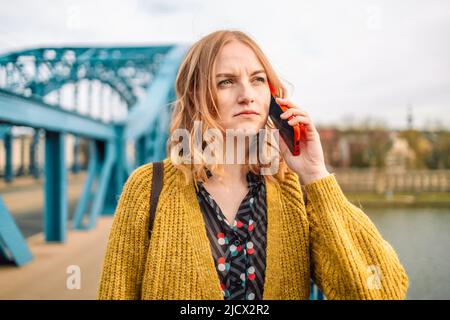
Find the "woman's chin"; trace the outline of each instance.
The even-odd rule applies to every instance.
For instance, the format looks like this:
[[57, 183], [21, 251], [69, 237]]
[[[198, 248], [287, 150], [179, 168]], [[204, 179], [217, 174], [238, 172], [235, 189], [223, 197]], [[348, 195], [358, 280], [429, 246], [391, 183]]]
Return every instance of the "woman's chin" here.
[[246, 134], [257, 134], [260, 128], [258, 125], [253, 124], [249, 124], [247, 125], [239, 125], [232, 129], [236, 131], [237, 132], [242, 132]]
[[260, 129], [264, 128], [264, 125], [261, 123], [254, 121], [243, 121], [234, 125], [232, 128], [233, 129], [237, 131], [240, 131], [253, 132], [257, 133]]

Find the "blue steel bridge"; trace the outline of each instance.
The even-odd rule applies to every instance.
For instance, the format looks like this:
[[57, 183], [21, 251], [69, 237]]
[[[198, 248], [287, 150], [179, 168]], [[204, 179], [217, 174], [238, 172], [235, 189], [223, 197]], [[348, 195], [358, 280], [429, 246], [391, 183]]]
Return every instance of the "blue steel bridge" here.
[[[187, 45], [159, 45], [153, 46], [99, 47], [44, 47], [10, 52], [0, 56], [0, 173], [5, 184], [12, 187], [25, 176], [31, 179], [42, 179], [43, 210], [42, 214], [43, 238], [46, 245], [71, 242], [67, 235], [72, 231], [93, 232], [100, 217], [113, 215], [123, 185], [129, 175], [137, 166], [165, 158], [171, 112], [170, 104], [175, 100], [174, 84], [179, 65], [188, 49]], [[0, 261], [11, 263], [20, 272], [22, 266], [34, 264], [33, 255], [28, 242], [15, 220], [14, 216], [0, 193]], [[68, 175], [84, 173], [81, 191], [69, 221], [68, 190]], [[20, 130], [28, 135], [30, 142], [26, 147], [15, 148], [18, 137], [15, 133]], [[310, 298], [321, 299], [321, 294], [313, 284]], [[22, 159], [27, 155], [27, 164], [23, 161], [16, 168], [14, 159]], [[72, 143], [68, 146], [67, 139], [70, 135]]]

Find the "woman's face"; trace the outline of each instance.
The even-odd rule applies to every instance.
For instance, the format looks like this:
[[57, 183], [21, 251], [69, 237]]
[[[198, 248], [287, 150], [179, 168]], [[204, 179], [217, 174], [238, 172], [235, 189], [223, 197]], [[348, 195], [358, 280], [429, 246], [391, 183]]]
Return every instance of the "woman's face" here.
[[238, 41], [232, 41], [224, 46], [218, 56], [216, 62], [216, 74], [215, 83], [217, 90], [217, 102], [220, 116], [219, 123], [226, 129], [249, 129], [258, 132], [258, 130], [264, 127], [267, 120], [270, 101], [270, 92], [265, 71], [254, 52], [246, 45]]

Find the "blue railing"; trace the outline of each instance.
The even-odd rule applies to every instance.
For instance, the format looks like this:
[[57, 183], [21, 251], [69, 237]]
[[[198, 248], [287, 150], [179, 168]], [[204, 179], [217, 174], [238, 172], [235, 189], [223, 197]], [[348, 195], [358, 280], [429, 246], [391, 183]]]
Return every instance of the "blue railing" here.
[[[151, 141], [164, 141], [167, 135], [171, 109], [169, 105], [174, 99], [174, 86], [177, 69], [188, 47], [169, 45], [162, 46], [97, 48], [82, 47], [58, 48], [39, 48], [14, 52], [0, 56], [0, 138], [4, 140], [5, 156], [4, 178], [10, 183], [15, 177], [12, 163], [13, 151], [12, 144], [14, 137], [11, 129], [15, 126], [25, 126], [34, 129], [38, 140], [40, 131], [45, 131], [44, 192], [44, 234], [47, 241], [62, 242], [66, 240], [68, 211], [67, 190], [67, 162], [65, 158], [65, 135], [69, 134], [89, 142], [89, 160], [86, 179], [81, 197], [78, 201], [71, 227], [75, 229], [90, 229], [95, 226], [98, 216], [102, 214], [112, 214], [122, 187], [128, 175], [133, 168], [144, 163], [164, 159], [166, 150], [164, 143], [155, 144]], [[26, 243], [0, 196], [0, 254], [19, 265], [29, 262], [32, 258]], [[41, 171], [35, 157], [38, 144], [35, 140], [30, 147], [30, 168], [34, 168], [34, 175], [38, 176]], [[130, 160], [125, 155], [129, 143], [134, 144], [136, 157]], [[78, 170], [75, 162], [70, 170]]]

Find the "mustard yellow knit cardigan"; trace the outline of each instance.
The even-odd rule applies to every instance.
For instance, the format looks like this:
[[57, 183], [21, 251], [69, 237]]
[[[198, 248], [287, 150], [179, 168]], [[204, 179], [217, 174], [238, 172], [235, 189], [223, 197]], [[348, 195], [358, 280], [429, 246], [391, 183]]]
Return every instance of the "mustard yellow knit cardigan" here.
[[[284, 183], [269, 182], [266, 178], [267, 213], [268, 217], [266, 271], [263, 299], [308, 299], [310, 292], [310, 278], [312, 278], [328, 299], [404, 299], [408, 288], [408, 277], [393, 248], [385, 241], [369, 218], [358, 208], [349, 202], [341, 190], [333, 174], [313, 182], [305, 186], [309, 201], [305, 209], [301, 188], [296, 174], [290, 171]], [[119, 200], [107, 246], [98, 294], [98, 299], [214, 299], [223, 300], [221, 289], [203, 219], [196, 196], [195, 183], [185, 185], [182, 173], [166, 158], [164, 162], [165, 175], [163, 188], [160, 196], [150, 246], [147, 239], [147, 234], [152, 165], [146, 164], [137, 168], [127, 180]]]

